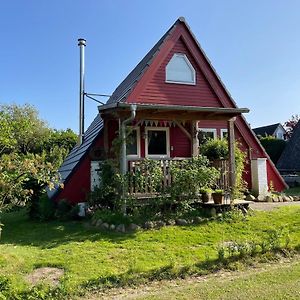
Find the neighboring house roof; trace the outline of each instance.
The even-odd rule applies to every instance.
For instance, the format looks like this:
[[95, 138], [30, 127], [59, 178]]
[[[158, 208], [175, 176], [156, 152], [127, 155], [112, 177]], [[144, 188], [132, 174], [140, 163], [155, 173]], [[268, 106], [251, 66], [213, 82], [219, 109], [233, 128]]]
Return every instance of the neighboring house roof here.
[[281, 171], [300, 171], [300, 121], [299, 121], [296, 126], [293, 133], [286, 146], [281, 156], [278, 161], [277, 166], [277, 168]]
[[263, 136], [272, 136], [275, 132], [278, 127], [282, 127], [283, 126], [279, 123], [274, 124], [270, 125], [255, 128], [253, 129], [254, 133], [258, 136], [258, 135]]
[[[84, 134], [83, 142], [80, 146], [76, 145], [71, 151], [65, 159], [58, 171], [61, 177], [61, 183], [65, 183], [69, 177], [79, 164], [80, 162], [93, 144], [96, 139], [100, 133], [103, 127], [103, 121], [98, 113], [97, 115]], [[48, 197], [52, 197], [58, 192], [58, 188], [48, 192]]]

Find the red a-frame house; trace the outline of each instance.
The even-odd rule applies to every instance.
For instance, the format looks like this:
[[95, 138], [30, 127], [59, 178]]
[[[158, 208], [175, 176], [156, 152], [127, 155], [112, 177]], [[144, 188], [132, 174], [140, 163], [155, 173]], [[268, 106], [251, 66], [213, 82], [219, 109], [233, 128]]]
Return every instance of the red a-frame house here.
[[[134, 143], [127, 147], [126, 155], [126, 141], [123, 147], [121, 168], [124, 173], [128, 169], [128, 162], [144, 158], [168, 160], [198, 155], [198, 143], [197, 132], [201, 130], [212, 138], [229, 136], [229, 144], [233, 145], [233, 138], [239, 141], [241, 148], [247, 154], [247, 163], [244, 176], [249, 188], [254, 190], [258, 193], [265, 193], [271, 184], [276, 191], [282, 191], [286, 186], [282, 178], [255, 136], [242, 114], [249, 110], [238, 108], [183, 18], [179, 18], [116, 89], [106, 104], [99, 107], [99, 113], [85, 133], [82, 144], [74, 148], [70, 153], [59, 170], [64, 184], [64, 189], [55, 191], [53, 197], [57, 200], [65, 198], [73, 203], [84, 202], [94, 183], [93, 175], [95, 162], [109, 156], [113, 139], [123, 132], [126, 126], [132, 126]], [[233, 156], [233, 149], [231, 149], [231, 163]], [[229, 164], [234, 173], [234, 165]]]

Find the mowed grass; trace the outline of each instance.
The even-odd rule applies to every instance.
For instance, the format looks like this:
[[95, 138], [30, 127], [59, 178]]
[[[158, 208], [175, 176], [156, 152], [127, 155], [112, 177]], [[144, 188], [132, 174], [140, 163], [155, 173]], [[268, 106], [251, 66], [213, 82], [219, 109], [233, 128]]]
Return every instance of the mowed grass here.
[[159, 299], [164, 300], [187, 299], [210, 299], [215, 300], [220, 299], [224, 300], [228, 299], [245, 299], [249, 300], [260, 299], [270, 300], [279, 299], [289, 300], [296, 299], [300, 299], [300, 262], [299, 262], [288, 263], [275, 266], [267, 266], [265, 270], [257, 270], [253, 269], [247, 272], [242, 272], [238, 274], [222, 274], [222, 276], [211, 277], [205, 280], [191, 280], [177, 281], [175, 286], [174, 282], [170, 283], [166, 283], [158, 288], [157, 286], [142, 292], [133, 299], [146, 300]]
[[226, 241], [244, 241], [251, 240], [260, 241], [267, 237], [267, 230], [284, 228], [289, 234], [292, 248], [300, 244], [300, 206], [291, 206], [268, 212], [255, 212], [246, 219], [231, 223], [212, 221], [198, 225], [188, 226], [170, 226], [155, 230], [143, 231], [132, 234], [121, 234], [110, 232], [102, 232], [98, 229], [89, 227], [86, 222], [36, 222], [29, 220], [24, 211], [17, 212], [3, 215], [1, 220], [5, 224], [0, 242], [0, 276], [6, 276], [10, 279], [17, 290], [29, 289], [25, 276], [39, 266], [55, 266], [65, 269], [65, 274], [61, 282], [68, 294], [78, 291], [88, 282], [114, 275], [119, 275], [129, 272], [138, 273], [161, 268], [171, 265], [180, 266], [190, 266], [203, 261], [217, 258], [217, 250], [219, 245]]

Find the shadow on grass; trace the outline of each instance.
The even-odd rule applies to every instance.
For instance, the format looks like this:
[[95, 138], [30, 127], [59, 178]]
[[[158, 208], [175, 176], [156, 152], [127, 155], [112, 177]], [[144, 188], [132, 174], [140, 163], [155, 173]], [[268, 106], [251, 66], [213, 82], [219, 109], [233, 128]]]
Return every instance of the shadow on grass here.
[[115, 232], [108, 232], [100, 231], [100, 229], [94, 228], [88, 225], [87, 221], [67, 221], [63, 222], [57, 221], [42, 222], [30, 220], [27, 215], [25, 210], [21, 210], [19, 211], [0, 215], [0, 220], [4, 225], [0, 241], [1, 244], [27, 245], [42, 248], [53, 248], [71, 242], [78, 242], [89, 241], [93, 242], [102, 240], [117, 243], [127, 239], [134, 238], [134, 233], [128, 233], [124, 234]]

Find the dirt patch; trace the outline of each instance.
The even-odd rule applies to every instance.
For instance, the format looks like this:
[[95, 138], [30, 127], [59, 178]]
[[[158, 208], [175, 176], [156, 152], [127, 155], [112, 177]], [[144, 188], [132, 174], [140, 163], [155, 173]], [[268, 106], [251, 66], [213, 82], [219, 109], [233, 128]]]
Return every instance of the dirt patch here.
[[46, 283], [50, 285], [51, 286], [56, 286], [59, 284], [59, 280], [64, 274], [64, 270], [59, 268], [51, 267], [41, 267], [43, 268], [38, 268], [33, 271], [33, 272], [26, 276], [26, 279], [30, 284], [35, 285], [42, 283]]
[[271, 210], [285, 206], [297, 205], [300, 206], [300, 201], [296, 201], [298, 202], [255, 202], [250, 204], [250, 208], [255, 209], [253, 210], [267, 211], [271, 211]]
[[85, 297], [75, 298], [77, 300], [134, 300], [148, 296], [152, 296], [155, 299], [160, 299], [159, 295], [159, 291], [167, 288], [173, 291], [188, 285], [208, 281], [214, 278], [217, 278], [226, 281], [230, 281], [236, 278], [246, 278], [248, 275], [261, 273], [268, 270], [282, 268], [282, 267], [299, 263], [299, 256], [295, 255], [294, 257], [288, 258], [282, 258], [275, 262], [258, 263], [248, 267], [242, 271], [235, 271], [221, 270], [215, 273], [199, 276], [193, 276], [182, 279], [166, 280], [149, 282], [147, 285], [138, 285], [134, 287], [114, 288], [101, 291], [95, 291], [87, 294]]

